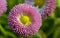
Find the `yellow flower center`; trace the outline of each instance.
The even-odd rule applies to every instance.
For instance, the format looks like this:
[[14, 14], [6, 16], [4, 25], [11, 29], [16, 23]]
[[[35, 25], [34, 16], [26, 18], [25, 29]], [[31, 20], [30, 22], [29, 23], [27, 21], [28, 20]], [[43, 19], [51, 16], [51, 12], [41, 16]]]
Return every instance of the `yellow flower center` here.
[[39, 7], [40, 8], [44, 5], [45, 1], [46, 0], [34, 0], [34, 5]]
[[29, 16], [25, 15], [24, 15], [20, 17], [20, 21], [23, 23], [21, 24], [28, 25], [31, 23], [30, 18]]

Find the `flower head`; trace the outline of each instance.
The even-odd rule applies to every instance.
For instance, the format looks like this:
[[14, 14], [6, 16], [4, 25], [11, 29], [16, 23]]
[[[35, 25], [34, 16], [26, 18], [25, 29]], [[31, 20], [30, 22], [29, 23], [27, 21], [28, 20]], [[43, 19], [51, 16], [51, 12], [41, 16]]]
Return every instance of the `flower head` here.
[[8, 22], [12, 30], [16, 33], [22, 36], [30, 36], [34, 34], [38, 31], [41, 26], [42, 20], [41, 21], [41, 16], [38, 12], [38, 10], [34, 7], [30, 5], [26, 4], [18, 4], [20, 5], [16, 5], [11, 11], [9, 15], [9, 19]]
[[[46, 18], [46, 17], [51, 15], [51, 13], [55, 10], [56, 6], [56, 0], [35, 0], [31, 1], [33, 0], [28, 1], [30, 0], [25, 0], [25, 4], [26, 3], [32, 5], [34, 5], [38, 10], [40, 13], [42, 17], [42, 18]], [[33, 4], [31, 4], [31, 3], [32, 3]]]
[[6, 7], [7, 5], [6, 0], [0, 0], [0, 17], [2, 13], [6, 12], [7, 8]]

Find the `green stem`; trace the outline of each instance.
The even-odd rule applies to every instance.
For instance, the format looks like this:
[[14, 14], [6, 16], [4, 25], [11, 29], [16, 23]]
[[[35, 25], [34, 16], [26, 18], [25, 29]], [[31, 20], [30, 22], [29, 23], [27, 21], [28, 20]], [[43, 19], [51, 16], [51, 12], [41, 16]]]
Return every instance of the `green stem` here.
[[3, 27], [0, 25], [0, 30], [5, 36], [6, 34], [6, 33]]

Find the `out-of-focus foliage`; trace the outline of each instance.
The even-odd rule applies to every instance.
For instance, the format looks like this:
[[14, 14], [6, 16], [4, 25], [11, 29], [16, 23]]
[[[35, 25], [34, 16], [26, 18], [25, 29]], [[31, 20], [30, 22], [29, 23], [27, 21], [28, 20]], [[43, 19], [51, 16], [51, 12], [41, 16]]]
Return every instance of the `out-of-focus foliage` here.
[[[60, 38], [60, 0], [55, 1], [57, 2], [57, 6], [55, 10], [52, 14], [51, 16], [48, 17], [48, 18], [43, 20], [43, 22], [42, 22], [42, 26], [40, 29], [36, 34], [30, 37], [30, 38]], [[8, 5], [7, 8], [8, 8], [6, 13], [3, 14], [2, 16], [0, 16], [0, 38], [23, 38], [21, 36], [14, 33], [12, 30], [11, 31], [8, 24], [8, 15], [10, 10], [13, 8], [13, 6], [14, 6], [20, 3], [23, 3], [24, 2], [24, 0], [7, 0], [7, 4]], [[29, 37], [28, 38], [29, 38]]]
[[56, 0], [57, 2], [57, 6], [60, 7], [60, 0]]

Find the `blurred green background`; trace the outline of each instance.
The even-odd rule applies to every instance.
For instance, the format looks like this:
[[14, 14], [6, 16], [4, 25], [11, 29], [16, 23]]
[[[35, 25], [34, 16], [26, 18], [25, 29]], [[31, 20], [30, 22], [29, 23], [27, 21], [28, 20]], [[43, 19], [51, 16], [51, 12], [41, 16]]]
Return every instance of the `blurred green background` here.
[[[39, 31], [35, 35], [32, 36], [30, 38], [60, 38], [60, 0], [56, 0], [56, 4], [57, 5], [55, 11], [51, 14], [51, 16], [48, 17], [48, 18], [43, 20], [43, 22], [42, 22], [42, 26]], [[7, 4], [8, 5], [7, 8], [8, 8], [6, 13], [3, 14], [2, 16], [0, 17], [0, 38], [23, 38], [21, 36], [14, 33], [13, 31], [11, 31], [8, 24], [8, 15], [10, 10], [13, 8], [13, 6], [17, 5], [17, 4], [19, 4], [19, 3], [24, 3], [24, 0], [7, 0]], [[29, 37], [28, 38], [29, 38]]]

